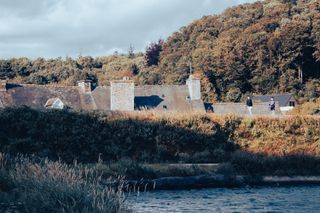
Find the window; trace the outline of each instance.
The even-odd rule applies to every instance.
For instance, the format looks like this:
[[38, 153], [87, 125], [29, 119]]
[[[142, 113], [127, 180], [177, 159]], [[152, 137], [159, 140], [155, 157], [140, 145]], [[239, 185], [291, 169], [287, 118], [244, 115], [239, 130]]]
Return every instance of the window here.
[[290, 101], [289, 104], [290, 107], [295, 107], [295, 101]]

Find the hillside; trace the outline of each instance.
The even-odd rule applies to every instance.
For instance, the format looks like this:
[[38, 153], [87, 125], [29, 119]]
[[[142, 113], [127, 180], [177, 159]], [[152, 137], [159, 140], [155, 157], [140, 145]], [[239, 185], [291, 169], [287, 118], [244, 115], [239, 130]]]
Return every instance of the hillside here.
[[162, 45], [159, 63], [154, 66], [148, 66], [144, 55], [131, 53], [120, 55], [116, 55], [95, 58], [81, 56], [76, 59], [69, 58], [63, 59], [38, 59], [32, 60], [25, 58], [5, 60], [0, 60], [0, 76], [7, 76], [11, 82], [24, 83], [74, 85], [76, 81], [85, 78], [89, 78], [100, 85], [106, 85], [110, 79], [118, 79], [128, 74], [139, 84], [184, 84], [189, 74], [189, 63], [191, 62], [195, 73], [201, 76], [204, 101], [239, 101], [245, 94], [283, 92], [293, 92], [303, 100], [308, 100], [317, 96], [314, 91], [320, 84], [320, 0], [265, 0], [265, 1], [233, 7], [216, 16], [206, 16], [172, 34]]
[[[227, 9], [223, 14], [216, 16], [207, 16], [184, 27], [167, 39], [164, 45], [159, 66], [151, 71], [160, 75], [159, 82], [149, 82], [153, 83], [184, 83], [189, 73], [189, 62], [192, 62], [193, 68], [202, 78], [203, 92], [206, 99], [212, 101], [216, 100], [239, 101], [241, 94], [250, 93], [295, 92], [301, 96], [307, 95], [311, 96], [315, 94], [304, 94], [313, 91], [315, 85], [319, 85], [320, 73], [320, 5], [318, 0], [266, 0], [266, 1], [243, 5]], [[306, 91], [299, 91], [304, 87]]]

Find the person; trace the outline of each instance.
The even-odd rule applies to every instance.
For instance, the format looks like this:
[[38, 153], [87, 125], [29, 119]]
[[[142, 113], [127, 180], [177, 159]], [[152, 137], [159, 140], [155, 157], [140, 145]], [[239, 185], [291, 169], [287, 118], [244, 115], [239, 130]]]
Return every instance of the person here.
[[249, 114], [252, 115], [253, 102], [251, 98], [252, 97], [247, 97], [246, 104]]
[[275, 104], [274, 97], [271, 97], [269, 104], [269, 108], [271, 112], [272, 115], [275, 115]]

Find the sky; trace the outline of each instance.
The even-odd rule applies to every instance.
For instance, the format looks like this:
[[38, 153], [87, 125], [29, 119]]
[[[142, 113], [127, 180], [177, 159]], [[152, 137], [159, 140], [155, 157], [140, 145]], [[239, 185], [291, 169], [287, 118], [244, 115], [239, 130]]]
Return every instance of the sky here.
[[205, 15], [209, 15], [218, 14], [228, 7], [244, 3], [253, 2], [256, 0], [0, 0], [0, 58], [24, 57], [33, 58], [41, 57], [48, 58], [64, 57], [68, 56], [73, 57], [77, 57], [80, 55], [102, 56], [111, 54], [117, 51], [121, 53], [126, 53], [131, 45], [134, 48], [135, 52], [144, 51], [146, 46], [151, 42], [156, 41], [160, 38], [165, 39], [180, 28]]

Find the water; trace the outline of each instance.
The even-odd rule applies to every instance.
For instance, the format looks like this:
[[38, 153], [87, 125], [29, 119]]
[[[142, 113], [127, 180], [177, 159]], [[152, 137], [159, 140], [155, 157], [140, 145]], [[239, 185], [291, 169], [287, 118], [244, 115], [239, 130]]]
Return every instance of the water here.
[[300, 212], [305, 213], [320, 212], [320, 186], [309, 186], [305, 187], [287, 187], [255, 188], [229, 189], [207, 189], [199, 190], [177, 191], [164, 191], [148, 192], [137, 194], [128, 194], [127, 205], [135, 212], [156, 212], [158, 213], [165, 212], [221, 212], [225, 213], [232, 212], [285, 212]]

